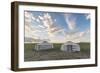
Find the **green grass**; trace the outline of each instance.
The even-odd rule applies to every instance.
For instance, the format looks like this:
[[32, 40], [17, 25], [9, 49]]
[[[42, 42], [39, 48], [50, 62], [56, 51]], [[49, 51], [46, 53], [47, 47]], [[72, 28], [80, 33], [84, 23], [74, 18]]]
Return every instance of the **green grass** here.
[[29, 49], [31, 49], [35, 47], [35, 44], [31, 43], [25, 43], [24, 46], [24, 48], [28, 50]]
[[[25, 43], [24, 46], [25, 50], [27, 50], [31, 49], [36, 50], [34, 49], [36, 44], [37, 43], [32, 44], [34, 43]], [[54, 49], [50, 49], [53, 50], [60, 50], [61, 44], [57, 43], [59, 44], [54, 44]]]
[[66, 52], [62, 52], [60, 49], [62, 44], [60, 42], [59, 44], [55, 43], [54, 44], [54, 48], [52, 49], [40, 51], [37, 51], [34, 49], [36, 44], [28, 43], [26, 44], [25, 42], [24, 46], [25, 50], [24, 48], [24, 60], [27, 61], [38, 61], [42, 60], [40, 61], [45, 60], [54, 60], [69, 59], [78, 59], [89, 58], [90, 56], [90, 43], [79, 43], [81, 51], [79, 52], [70, 53]]
[[81, 50], [80, 48], [81, 51], [87, 53], [85, 52], [90, 52], [90, 43], [79, 43]]

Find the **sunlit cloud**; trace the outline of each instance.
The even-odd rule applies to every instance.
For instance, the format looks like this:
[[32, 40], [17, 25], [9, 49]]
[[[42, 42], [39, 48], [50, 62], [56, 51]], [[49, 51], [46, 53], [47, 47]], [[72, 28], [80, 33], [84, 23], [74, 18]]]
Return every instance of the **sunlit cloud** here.
[[[44, 15], [42, 16], [38, 16], [38, 18], [34, 17], [30, 12], [25, 12], [25, 37], [36, 38], [37, 39], [36, 37], [40, 37], [40, 35], [39, 31], [40, 32], [43, 34], [44, 33], [48, 34], [46, 36], [48, 39], [52, 39], [51, 38], [56, 36], [55, 33], [56, 32], [59, 30], [57, 26], [55, 25], [53, 20], [49, 14], [48, 13], [44, 13]], [[32, 22], [32, 21], [40, 23], [41, 21], [42, 23], [35, 26], [39, 28], [37, 29], [36, 29], [33, 23]], [[43, 38], [45, 38], [45, 35], [43, 36], [41, 36]], [[43, 29], [45, 30], [42, 30]], [[41, 38], [38, 38], [39, 39]]]
[[44, 15], [43, 16], [39, 16], [39, 20], [40, 18], [42, 22], [44, 27], [45, 27], [48, 32], [47, 32], [49, 37], [51, 37], [55, 36], [55, 32], [56, 33], [60, 30], [59, 27], [54, 24], [54, 20], [55, 22], [54, 18], [53, 20], [49, 13], [44, 13]]
[[32, 25], [32, 21], [35, 21], [36, 19], [33, 15], [32, 13], [25, 11], [25, 36], [26, 38], [30, 38], [37, 39], [38, 37], [38, 35], [36, 33], [41, 31], [39, 30], [33, 27], [35, 26]]
[[[78, 31], [73, 33], [74, 34], [66, 33], [66, 36], [65, 35], [67, 41], [81, 42], [81, 41], [89, 41], [90, 39], [87, 37], [87, 35], [90, 35], [90, 29], [87, 29], [87, 30], [83, 31], [80, 32], [80, 31]], [[83, 38], [88, 40], [82, 40]], [[88, 38], [88, 39], [87, 38]]]
[[[60, 42], [58, 43], [62, 42], [65, 43], [63, 42], [71, 41], [76, 42], [89, 41], [89, 38], [87, 37], [90, 33], [90, 29], [80, 31], [79, 29], [78, 31], [77, 21], [76, 23], [77, 18], [70, 13], [62, 14], [65, 16], [63, 16], [65, 19], [66, 25], [65, 23], [66, 27], [60, 27], [58, 23], [57, 25], [58, 20], [55, 18], [54, 19], [50, 13], [47, 13], [45, 12], [40, 15], [41, 14], [37, 15], [33, 14], [35, 13], [29, 12], [26, 11], [25, 14], [25, 35], [26, 39], [27, 37], [29, 38], [38, 39], [42, 40], [47, 39], [52, 42]], [[89, 17], [88, 15], [84, 18], [88, 20], [89, 18], [90, 20], [90, 15]]]

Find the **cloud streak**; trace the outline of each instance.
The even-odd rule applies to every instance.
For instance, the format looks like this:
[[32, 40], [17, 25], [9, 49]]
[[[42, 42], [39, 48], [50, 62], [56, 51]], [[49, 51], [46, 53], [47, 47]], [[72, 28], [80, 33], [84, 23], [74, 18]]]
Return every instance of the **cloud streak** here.
[[91, 17], [91, 15], [89, 14], [87, 14], [85, 15], [87, 20], [89, 20]]
[[70, 14], [66, 14], [64, 15], [65, 19], [66, 23], [67, 23], [70, 30], [74, 30], [76, 26], [76, 18], [74, 17]]
[[49, 13], [44, 13], [44, 15], [43, 16], [39, 16], [39, 18], [42, 22], [44, 27], [45, 27], [48, 32], [47, 32], [49, 36], [50, 37], [51, 37], [55, 36], [55, 32], [56, 33], [60, 30], [62, 30], [57, 26], [56, 25], [54, 22], [56, 20], [53, 20]]

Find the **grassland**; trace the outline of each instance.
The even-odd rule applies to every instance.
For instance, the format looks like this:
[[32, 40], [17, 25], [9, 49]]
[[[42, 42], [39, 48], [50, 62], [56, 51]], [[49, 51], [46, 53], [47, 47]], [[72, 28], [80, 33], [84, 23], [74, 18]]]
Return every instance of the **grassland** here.
[[81, 49], [80, 52], [65, 52], [60, 50], [61, 44], [54, 44], [54, 48], [49, 50], [36, 51], [34, 48], [35, 46], [35, 44], [30, 44], [32, 43], [26, 44], [25, 42], [24, 47], [24, 61], [36, 61], [51, 60], [56, 60], [71, 59], [85, 59], [90, 58], [90, 43], [79, 43]]

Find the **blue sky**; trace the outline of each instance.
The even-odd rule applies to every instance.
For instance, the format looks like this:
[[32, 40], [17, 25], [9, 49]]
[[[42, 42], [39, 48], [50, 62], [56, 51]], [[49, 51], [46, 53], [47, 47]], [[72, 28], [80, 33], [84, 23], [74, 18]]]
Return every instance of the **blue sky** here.
[[[90, 42], [90, 14], [86, 13], [69, 13], [65, 12], [67, 13], [63, 12], [62, 13], [60, 12], [49, 12], [33, 11], [26, 11], [24, 12], [25, 16], [25, 37], [29, 37], [37, 39], [48, 39], [51, 41], [49, 42], [58, 43], [62, 43], [67, 41], [80, 42]], [[41, 34], [41, 38], [40, 36]]]

